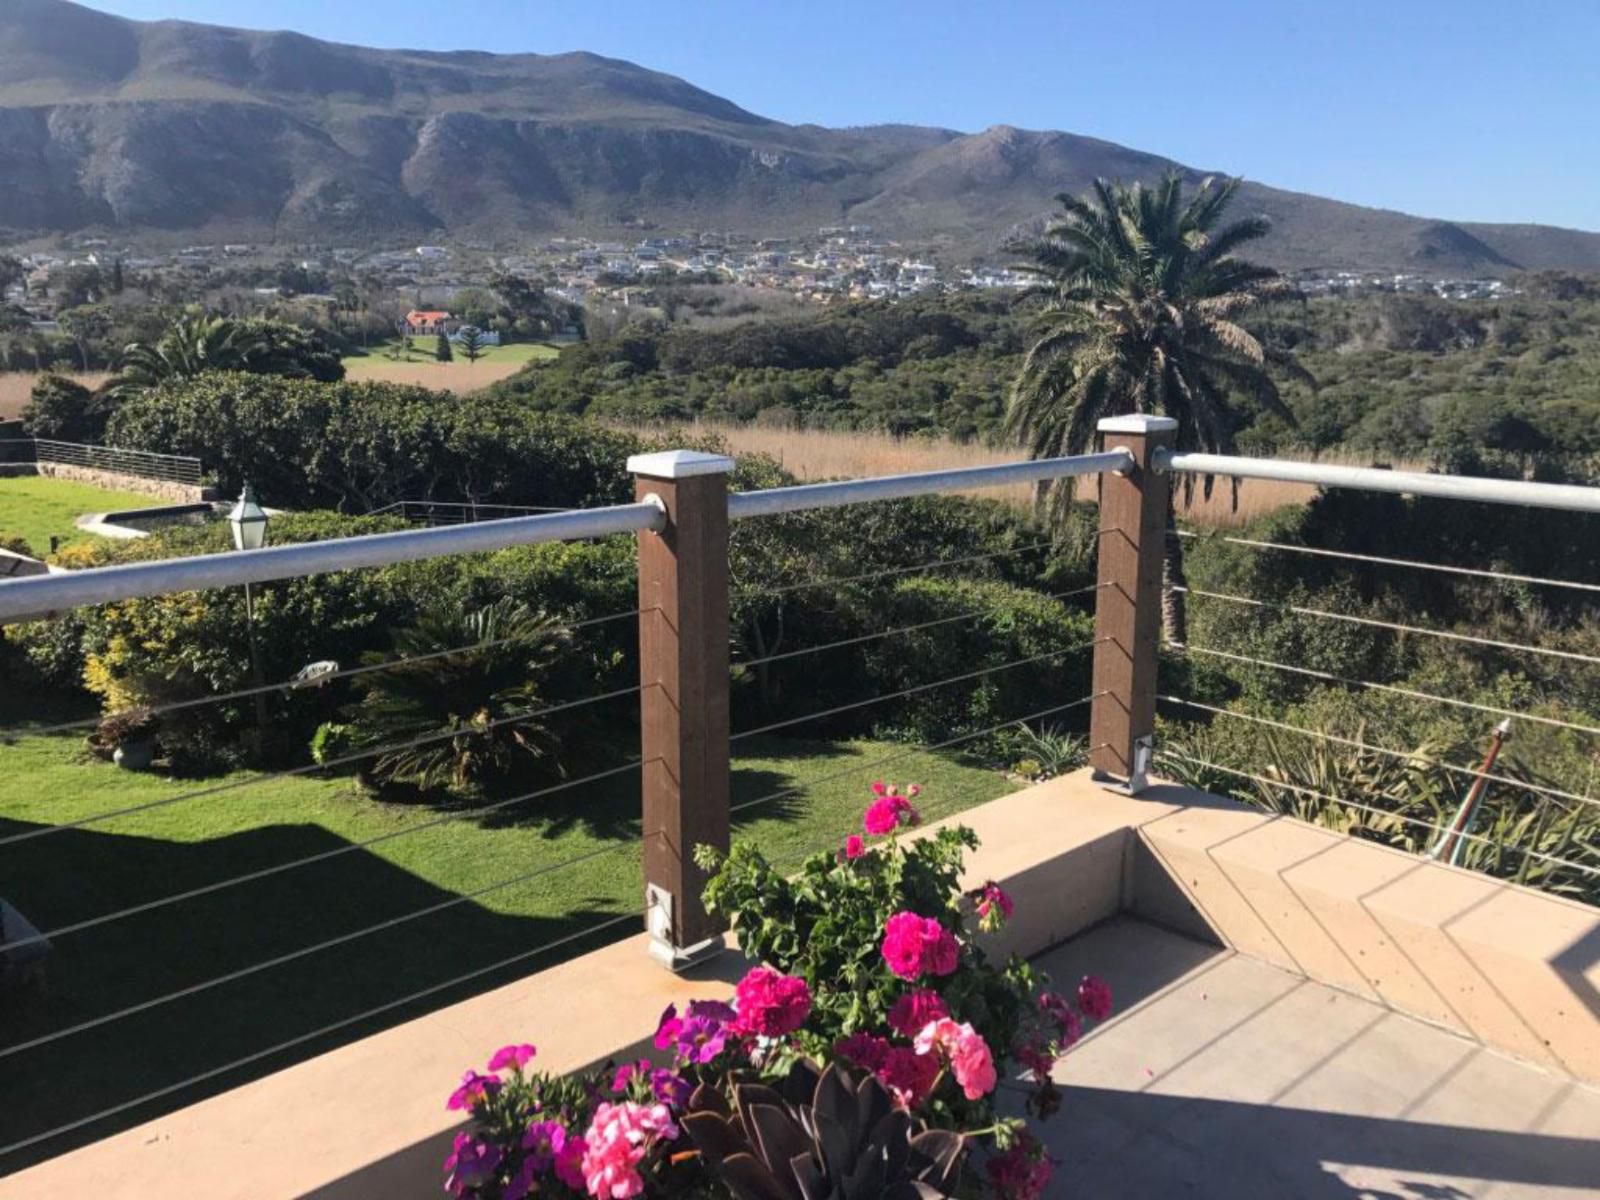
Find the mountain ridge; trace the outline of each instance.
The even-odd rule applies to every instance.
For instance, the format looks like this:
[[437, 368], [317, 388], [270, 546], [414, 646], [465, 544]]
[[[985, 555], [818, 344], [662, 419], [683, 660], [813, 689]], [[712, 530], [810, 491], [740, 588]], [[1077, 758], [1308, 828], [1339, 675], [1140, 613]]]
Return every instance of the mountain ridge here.
[[[431, 235], [502, 244], [531, 235], [613, 232], [645, 225], [790, 235], [850, 222], [962, 256], [994, 254], [1011, 230], [1038, 225], [1060, 191], [1081, 192], [1098, 176], [1148, 180], [1175, 169], [1194, 182], [1208, 174], [1156, 155], [1081, 134], [998, 125], [975, 133], [894, 123], [834, 128], [776, 122], [672, 75], [584, 51], [551, 55], [378, 49], [323, 41], [288, 31], [251, 31], [179, 21], [134, 22], [63, 0], [11, 0], [0, 14], [0, 229], [19, 237], [78, 231], [116, 231], [156, 236], [231, 235], [244, 239], [372, 240]], [[1258, 256], [1280, 267], [1497, 274], [1520, 268], [1600, 269], [1600, 233], [1547, 226], [1450, 222], [1362, 206], [1246, 181], [1237, 207], [1274, 221]]]

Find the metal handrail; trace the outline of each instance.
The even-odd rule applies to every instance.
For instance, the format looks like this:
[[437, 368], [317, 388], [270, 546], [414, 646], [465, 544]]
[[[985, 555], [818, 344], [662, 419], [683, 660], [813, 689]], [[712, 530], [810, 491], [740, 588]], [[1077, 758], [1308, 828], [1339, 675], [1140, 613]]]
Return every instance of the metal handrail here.
[[1321, 486], [1583, 512], [1600, 512], [1600, 487], [1424, 473], [1250, 457], [1156, 451], [1154, 462], [1158, 470], [1311, 484]]
[[666, 528], [666, 512], [660, 500], [651, 499], [631, 504], [416, 530], [400, 531], [242, 551], [170, 559], [51, 574], [0, 582], [0, 624], [39, 617], [77, 607], [190, 590], [235, 586], [450, 555], [498, 550], [514, 546], [588, 538]]
[[729, 516], [731, 520], [966, 490], [1130, 470], [1136, 463], [1127, 449], [1113, 449], [1100, 453], [986, 466], [848, 480], [735, 493], [729, 496]]

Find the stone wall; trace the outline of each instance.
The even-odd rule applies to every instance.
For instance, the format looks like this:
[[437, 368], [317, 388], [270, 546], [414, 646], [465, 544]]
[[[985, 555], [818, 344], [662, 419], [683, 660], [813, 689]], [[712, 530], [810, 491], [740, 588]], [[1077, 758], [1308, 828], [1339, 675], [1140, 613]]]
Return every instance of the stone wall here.
[[144, 494], [174, 503], [196, 503], [211, 498], [207, 489], [200, 486], [147, 478], [82, 466], [47, 462], [0, 465], [0, 477], [31, 475], [75, 481], [106, 489]]

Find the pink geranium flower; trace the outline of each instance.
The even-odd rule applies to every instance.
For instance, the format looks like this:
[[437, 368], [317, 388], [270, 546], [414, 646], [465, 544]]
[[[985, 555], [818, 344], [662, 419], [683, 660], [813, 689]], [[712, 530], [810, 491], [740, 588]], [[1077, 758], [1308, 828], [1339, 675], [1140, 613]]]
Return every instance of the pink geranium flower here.
[[736, 987], [737, 1028], [739, 1032], [770, 1037], [782, 1037], [799, 1029], [809, 1015], [812, 1002], [808, 986], [802, 978], [783, 974], [769, 967], [759, 966], [749, 971]]
[[645, 1184], [637, 1167], [657, 1140], [673, 1140], [678, 1131], [665, 1104], [646, 1106], [630, 1102], [614, 1103], [603, 1102], [597, 1107], [586, 1137], [581, 1162], [583, 1182], [591, 1196], [605, 1200], [628, 1200], [643, 1193]]
[[985, 1040], [968, 1023], [958, 1023], [947, 1017], [931, 1022], [915, 1036], [914, 1047], [919, 1055], [930, 1056], [939, 1054], [949, 1061], [954, 1077], [968, 1099], [974, 1101], [994, 1090], [998, 1080], [992, 1054]]
[[865, 850], [865, 843], [859, 835], [852, 834], [847, 837], [844, 846], [844, 855], [846, 860], [853, 860], [861, 857]]
[[878, 785], [874, 785], [874, 792], [877, 797], [868, 807], [862, 820], [866, 833], [876, 836], [887, 834], [902, 825], [916, 825], [920, 820], [920, 815], [907, 798], [890, 789], [885, 792], [877, 792]]

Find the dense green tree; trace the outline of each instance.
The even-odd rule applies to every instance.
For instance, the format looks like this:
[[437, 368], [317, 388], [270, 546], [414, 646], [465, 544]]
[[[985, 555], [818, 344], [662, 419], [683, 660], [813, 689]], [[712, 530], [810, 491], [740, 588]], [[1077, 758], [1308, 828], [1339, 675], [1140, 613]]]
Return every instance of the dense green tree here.
[[35, 380], [29, 401], [21, 413], [24, 429], [30, 437], [93, 444], [102, 443], [111, 406], [104, 393], [93, 391], [67, 377], [48, 373]]
[[[1268, 367], [1274, 361], [1295, 370], [1287, 353], [1265, 347], [1238, 320], [1285, 289], [1275, 271], [1234, 257], [1235, 249], [1267, 233], [1268, 223], [1257, 217], [1220, 225], [1239, 182], [1206, 180], [1187, 199], [1177, 174], [1152, 187], [1096, 182], [1092, 198], [1058, 196], [1064, 215], [1029, 249], [1045, 305], [1015, 383], [1005, 428], [1036, 458], [1081, 454], [1091, 447], [1100, 418], [1129, 413], [1165, 414], [1177, 420], [1179, 447], [1216, 452], [1231, 452], [1241, 420], [1236, 398], [1292, 422]], [[1170, 510], [1165, 550], [1164, 629], [1170, 641], [1186, 640], [1181, 547]], [[1057, 486], [1054, 495], [1065, 501], [1070, 489]]]
[[437, 361], [447, 363], [453, 361], [453, 353], [448, 335], [441, 333], [437, 335], [435, 351], [435, 357]]

